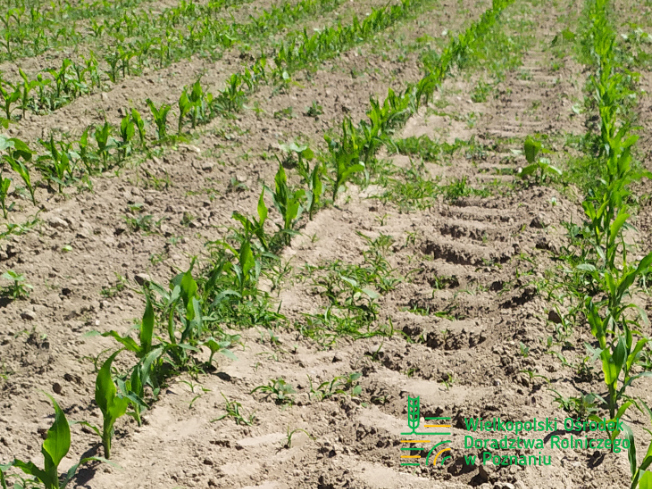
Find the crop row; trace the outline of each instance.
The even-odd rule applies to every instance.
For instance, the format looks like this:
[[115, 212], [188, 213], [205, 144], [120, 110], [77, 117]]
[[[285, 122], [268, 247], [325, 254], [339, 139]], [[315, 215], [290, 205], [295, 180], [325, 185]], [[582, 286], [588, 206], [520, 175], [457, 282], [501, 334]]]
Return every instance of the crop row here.
[[[101, 437], [105, 456], [109, 458], [115, 421], [128, 412], [140, 423], [144, 412], [158, 396], [167, 378], [174, 373], [200, 368], [195, 355], [201, 347], [210, 350], [210, 363], [217, 352], [232, 356], [230, 348], [239, 342], [239, 336], [226, 334], [220, 325], [251, 327], [263, 316], [279, 316], [270, 310], [267, 293], [258, 289], [259, 277], [278, 261], [277, 253], [296, 233], [303, 211], [311, 215], [326, 203], [323, 198], [328, 184], [332, 187], [332, 201], [348, 181], [363, 171], [392, 129], [401, 125], [427, 101], [446, 75], [493, 23], [502, 9], [511, 2], [507, 0], [494, 0], [493, 7], [463, 34], [454, 39], [442, 53], [439, 65], [426, 74], [421, 81], [398, 94], [390, 89], [383, 103], [372, 99], [367, 120], [355, 125], [349, 118], [342, 124], [342, 135], [327, 139], [329, 150], [317, 157], [305, 147], [292, 147], [303, 188], [293, 188], [289, 183], [283, 164], [279, 164], [273, 187], [264, 186], [258, 202], [256, 217], [250, 217], [234, 212], [233, 217], [236, 222], [225, 239], [209, 243], [212, 260], [196, 273], [194, 259], [187, 271], [173, 278], [168, 289], [152, 282], [145, 287], [146, 307], [136, 338], [113, 331], [102, 334], [113, 338], [122, 346], [104, 362], [97, 375], [95, 400], [103, 415], [103, 426], [89, 426]], [[70, 429], [64, 414], [54, 400], [55, 420], [47, 435], [42, 451], [45, 457], [45, 470], [17, 460], [6, 466], [0, 466], [0, 482], [5, 483], [4, 473], [13, 466], [41, 482], [49, 489], [59, 489], [58, 464], [70, 448]], [[124, 349], [132, 353], [136, 363], [128, 372], [114, 379], [110, 370], [114, 360]], [[265, 227], [270, 213], [264, 197], [267, 193], [279, 215], [276, 232], [269, 234]], [[77, 465], [66, 474], [64, 483], [73, 478]]]
[[[198, 125], [207, 123], [218, 116], [227, 116], [242, 109], [248, 94], [253, 93], [261, 82], [273, 80], [288, 84], [294, 70], [320, 59], [326, 59], [386, 28], [407, 15], [413, 7], [412, 0], [405, 0], [399, 5], [376, 9], [360, 23], [356, 17], [349, 26], [339, 25], [307, 37], [298, 57], [293, 57], [289, 64], [286, 55], [290, 50], [283, 50], [275, 59], [274, 68], [267, 68], [266, 58], [260, 59], [242, 73], [233, 74], [228, 81], [226, 87], [215, 96], [202, 88], [200, 80], [184, 90], [178, 99], [177, 124], [177, 136], [181, 136], [185, 125], [190, 124], [193, 129]], [[3, 138], [0, 142], [0, 149], [6, 151], [3, 160], [21, 179], [36, 206], [35, 185], [32, 181], [31, 169], [35, 167], [41, 176], [41, 183], [52, 189], [55, 184], [60, 192], [64, 186], [109, 169], [120, 164], [136, 149], [147, 151], [149, 144], [145, 122], [138, 110], [132, 109], [117, 128], [106, 122], [101, 126], [87, 128], [77, 141], [63, 140], [55, 141], [53, 136], [38, 143], [47, 151], [38, 155], [23, 142], [15, 138]], [[168, 103], [158, 107], [148, 98], [147, 103], [151, 112], [152, 122], [156, 129], [155, 144], [159, 145], [171, 141], [168, 118], [172, 108]], [[4, 173], [0, 175], [0, 201], [5, 217], [10, 206], [7, 202], [11, 181]], [[113, 136], [119, 134], [120, 140]]]
[[13, 5], [2, 6], [2, 13], [0, 17], [0, 61], [10, 60], [23, 56], [36, 56], [52, 48], [65, 46], [78, 43], [83, 39], [78, 22], [92, 20], [96, 23], [96, 18], [105, 17], [105, 22], [110, 22], [110, 19], [140, 5], [144, 0], [122, 0], [115, 2], [104, 0], [98, 0], [90, 2], [82, 1], [74, 4], [70, 2], [48, 3], [47, 8], [22, 0], [16, 0]]
[[[342, 4], [345, 0], [303, 0], [295, 5], [286, 0], [282, 5], [263, 12], [256, 18], [251, 17], [247, 23], [228, 23], [221, 19], [213, 19], [209, 16], [201, 16], [201, 27], [193, 28], [185, 35], [171, 28], [165, 28], [162, 35], [148, 37], [144, 40], [134, 42], [123, 40], [116, 43], [104, 57], [103, 64], [92, 51], [83, 62], [75, 62], [65, 58], [58, 69], [50, 69], [32, 78], [20, 70], [22, 80], [12, 83], [0, 77], [0, 94], [4, 117], [0, 118], [4, 125], [16, 119], [14, 113], [18, 108], [23, 114], [28, 110], [37, 113], [51, 112], [86, 94], [102, 89], [108, 80], [114, 83], [128, 75], [139, 75], [145, 68], [155, 66], [160, 69], [203, 50], [214, 54], [239, 42], [245, 42], [260, 34], [268, 35], [281, 30], [288, 24], [317, 13], [328, 12]], [[200, 9], [217, 8], [216, 5], [225, 5], [228, 0], [217, 0], [207, 6], [193, 8]], [[140, 25], [147, 25], [147, 22], [136, 22]]]
[[[650, 173], [641, 171], [632, 163], [632, 152], [639, 137], [634, 136], [629, 107], [637, 97], [636, 86], [638, 75], [623, 66], [616, 47], [617, 34], [611, 22], [613, 14], [608, 0], [591, 0], [587, 5], [585, 16], [586, 27], [582, 42], [584, 60], [592, 69], [587, 90], [592, 95], [591, 104], [598, 112], [600, 125], [593, 147], [598, 149], [590, 163], [590, 169], [597, 176], [582, 203], [585, 219], [583, 225], [569, 227], [572, 252], [563, 258], [572, 265], [566, 285], [578, 299], [569, 315], [586, 320], [598, 348], [587, 345], [589, 357], [601, 363], [607, 395], [589, 394], [580, 400], [582, 414], [597, 422], [602, 421], [595, 413], [594, 400], [599, 401], [609, 414], [609, 421], [620, 422], [631, 407], [638, 408], [652, 423], [652, 413], [644, 400], [628, 395], [627, 390], [636, 379], [650, 375], [641, 364], [643, 350], [647, 348], [649, 340], [643, 332], [643, 324], [648, 322], [646, 315], [632, 300], [635, 285], [647, 273], [652, 261], [652, 252], [641, 259], [634, 259], [630, 256], [631, 244], [627, 242], [625, 232], [634, 227], [630, 224], [632, 195], [629, 186], [643, 177], [652, 177]], [[632, 477], [631, 488], [652, 488], [652, 473], [645, 470], [652, 464], [652, 443], [641, 464], [637, 462], [633, 431], [624, 423], [625, 434], [616, 428], [607, 432], [612, 441], [622, 434], [628, 436], [631, 447], [628, 452]], [[534, 162], [540, 147], [536, 142], [528, 139], [525, 149], [529, 161]]]

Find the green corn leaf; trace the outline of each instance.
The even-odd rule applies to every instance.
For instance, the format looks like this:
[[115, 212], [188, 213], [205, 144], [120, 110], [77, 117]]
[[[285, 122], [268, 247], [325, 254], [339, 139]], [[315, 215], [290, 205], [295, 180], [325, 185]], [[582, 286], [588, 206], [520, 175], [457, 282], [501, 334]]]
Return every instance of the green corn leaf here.
[[629, 372], [633, 364], [644, 347], [649, 339], [645, 338], [639, 340], [636, 345], [633, 351], [628, 355], [626, 363], [626, 371]]
[[365, 168], [364, 164], [360, 163], [359, 164], [355, 164], [349, 167], [343, 172], [342, 173], [342, 181], [343, 183], [350, 178], [348, 177], [354, 173], [360, 172], [365, 170]]
[[195, 261], [194, 257], [189, 268], [185, 273], [181, 275], [181, 278], [178, 284], [180, 288], [180, 296], [182, 299], [186, 308], [186, 317], [189, 321], [195, 317], [195, 313], [192, 300], [196, 295], [198, 290], [198, 286], [192, 275], [192, 271]]
[[154, 312], [150, 298], [146, 295], [146, 306], [140, 329], [140, 350], [137, 357], [142, 358], [150, 352], [152, 347], [152, 342], [155, 320]]
[[239, 260], [240, 266], [245, 277], [248, 276], [249, 271], [256, 265], [254, 259], [249, 242], [244, 242], [240, 249], [239, 256]]
[[92, 331], [85, 334], [84, 337], [90, 337], [98, 335], [104, 337], [112, 337], [121, 344], [128, 350], [132, 352], [137, 354], [140, 352], [140, 348], [134, 339], [128, 336], [122, 337], [117, 331], [111, 330], [112, 331], [101, 333], [96, 331]]
[[630, 214], [623, 212], [619, 212], [619, 214], [611, 225], [610, 230], [610, 242], [613, 244], [615, 241], [621, 228], [622, 228], [626, 221], [630, 216]]
[[[39, 469], [34, 463], [30, 462], [26, 462], [19, 460], [14, 460], [12, 464], [15, 468], [16, 467], [21, 470], [26, 474], [35, 477], [45, 485], [46, 489], [58, 489], [56, 485], [54, 485], [55, 481], [51, 480], [49, 474], [43, 470]], [[58, 480], [56, 482], [58, 485]]]
[[96, 380], [95, 397], [96, 402], [103, 414], [103, 427], [102, 438], [106, 458], [110, 458], [111, 446], [111, 442], [113, 435], [113, 429], [115, 421], [125, 414], [129, 403], [129, 399], [125, 397], [117, 396], [117, 388], [112, 378], [111, 369], [112, 363], [116, 357], [122, 350], [118, 350], [109, 357], [105, 362], [98, 373]]
[[57, 469], [60, 462], [66, 455], [70, 448], [71, 438], [69, 425], [65, 415], [53, 397], [48, 395], [53, 404], [55, 411], [55, 419], [53, 424], [48, 431], [42, 446], [42, 452], [45, 458], [45, 468], [46, 472], [54, 471], [54, 474], [58, 477]]
[[636, 446], [635, 439], [633, 433], [631, 429], [627, 424], [623, 424], [623, 429], [627, 437], [629, 442], [628, 455], [628, 459], [630, 466], [630, 472], [633, 479], [636, 479], [636, 475], [638, 471], [637, 461], [636, 454]]
[[521, 178], [522, 178], [533, 175], [539, 168], [539, 164], [538, 163], [534, 163], [534, 164], [529, 165], [524, 168], [519, 172], [516, 174]]
[[614, 384], [617, 380], [619, 371], [615, 363], [611, 354], [607, 350], [603, 350], [600, 356], [602, 360], [602, 366], [605, 377], [605, 382], [608, 386]]
[[541, 143], [532, 139], [532, 138], [528, 136], [524, 144], [524, 150], [527, 160], [530, 164], [534, 163], [537, 155], [541, 149]]
[[652, 472], [646, 471], [645, 471], [641, 477], [639, 481], [639, 489], [652, 489]]
[[625, 342], [625, 339], [621, 336], [615, 349], [613, 355], [614, 360], [619, 369], [619, 371], [625, 366], [627, 358], [627, 350]]
[[639, 263], [639, 264], [635, 270], [626, 274], [621, 281], [618, 286], [618, 296], [622, 296], [629, 288], [632, 284], [638, 275], [645, 273], [652, 263], [652, 253], [648, 253]]
[[259, 226], [262, 227], [267, 218], [268, 214], [268, 210], [264, 200], [264, 188], [261, 192], [259, 199], [257, 208], [257, 212], [259, 217]]
[[111, 355], [104, 363], [98, 373], [96, 381], [95, 400], [105, 417], [112, 409], [117, 392], [116, 386], [112, 378], [111, 367], [113, 362], [121, 350], [118, 350]]
[[0, 465], [0, 488], [3, 489], [8, 489], [6, 484], [5, 473], [11, 466], [12, 465]]
[[44, 470], [39, 469], [36, 465], [31, 462], [25, 462], [18, 460], [14, 460], [12, 465], [18, 468], [27, 474], [35, 477], [43, 483], [47, 489], [59, 489], [59, 482], [58, 465], [68, 452], [70, 448], [70, 430], [68, 422], [62, 410], [52, 396], [46, 394], [52, 402], [55, 410], [55, 418], [54, 422], [46, 434], [46, 438], [42, 445], [42, 453], [44, 457]]
[[605, 279], [609, 292], [612, 296], [616, 296], [617, 290], [617, 288], [616, 283], [612, 274], [611, 271], [607, 271], [606, 273], [605, 271]]
[[[619, 408], [617, 412], [613, 421], [619, 421], [622, 417], [626, 411], [634, 402], [630, 400], [622, 404]], [[612, 431], [610, 436], [611, 440], [615, 440], [620, 434], [620, 430], [616, 430]], [[623, 429], [627, 432], [626, 426], [623, 422]]]
[[604, 350], [601, 354], [603, 369], [605, 376], [605, 383], [608, 385], [612, 385], [616, 383], [621, 370], [627, 360], [625, 341], [623, 337], [620, 337], [612, 355], [608, 350]]

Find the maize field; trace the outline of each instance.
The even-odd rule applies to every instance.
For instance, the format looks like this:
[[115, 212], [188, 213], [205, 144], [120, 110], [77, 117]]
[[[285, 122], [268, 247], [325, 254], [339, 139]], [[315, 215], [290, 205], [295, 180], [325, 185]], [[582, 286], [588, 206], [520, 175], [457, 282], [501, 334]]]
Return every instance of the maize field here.
[[49, 0], [0, 0], [0, 489], [210, 489], [607, 488], [652, 489], [652, 254], [652, 0]]

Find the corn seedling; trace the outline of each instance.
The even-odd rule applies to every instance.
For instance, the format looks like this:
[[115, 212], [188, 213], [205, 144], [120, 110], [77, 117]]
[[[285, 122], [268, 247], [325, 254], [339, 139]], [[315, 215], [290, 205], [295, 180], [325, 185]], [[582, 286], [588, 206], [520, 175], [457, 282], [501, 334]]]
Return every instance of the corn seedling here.
[[8, 211], [7, 198], [9, 190], [12, 180], [8, 178], [4, 178], [0, 173], [0, 204], [2, 207], [3, 215], [6, 220], [8, 216]]
[[292, 235], [296, 234], [294, 229], [301, 216], [303, 210], [302, 201], [305, 195], [305, 190], [300, 189], [292, 191], [288, 186], [287, 177], [283, 165], [279, 163], [279, 168], [275, 177], [275, 189], [272, 191], [269, 187], [265, 186], [265, 190], [271, 195], [274, 205], [283, 218], [283, 225], [279, 227], [284, 238], [283, 240], [285, 244], [289, 244]]
[[224, 397], [226, 405], [225, 406], [226, 413], [210, 421], [215, 422], [223, 419], [227, 417], [233, 417], [237, 425], [248, 426], [252, 426], [255, 424], [256, 420], [255, 412], [248, 415], [241, 413], [242, 405], [238, 402], [233, 400], [229, 400], [223, 393], [220, 394]]
[[9, 86], [4, 83], [0, 77], [0, 94], [2, 97], [2, 102], [3, 108], [7, 122], [12, 120], [12, 110], [11, 106], [21, 99], [21, 90], [20, 86], [13, 87], [9, 88]]
[[105, 121], [103, 125], [95, 130], [94, 134], [94, 138], [98, 148], [97, 152], [102, 161], [102, 165], [104, 170], [108, 169], [108, 162], [110, 154], [110, 150], [114, 148], [118, 145], [114, 138], [111, 136], [112, 128], [108, 121]]
[[233, 213], [232, 217], [241, 223], [244, 233], [243, 239], [249, 240], [253, 236], [257, 237], [263, 250], [268, 251], [268, 238], [264, 230], [264, 223], [266, 222], [268, 214], [268, 210], [264, 200], [265, 189], [264, 188], [260, 195], [257, 208], [258, 220], [254, 218], [249, 218], [237, 212], [237, 211]]
[[319, 208], [321, 201], [321, 197], [323, 194], [323, 190], [322, 177], [325, 169], [321, 163], [316, 163], [308, 174], [309, 175], [308, 182], [308, 190], [306, 190], [307, 204], [309, 215], [309, 219], [312, 220], [314, 214]]
[[[32, 462], [26, 462], [16, 459], [9, 465], [19, 469], [45, 486], [45, 489], [64, 489], [75, 475], [79, 466], [93, 460], [104, 461], [104, 459], [97, 457], [86, 458], [73, 465], [66, 473], [64, 477], [60, 480], [58, 469], [60, 462], [67, 454], [70, 448], [71, 440], [70, 428], [64, 413], [54, 399], [48, 395], [53, 404], [55, 411], [54, 422], [46, 434], [46, 438], [43, 442], [41, 452], [44, 458], [44, 468], [40, 469]], [[4, 476], [1, 480], [6, 488]], [[3, 466], [1, 472], [8, 467]]]
[[265, 394], [265, 398], [272, 396], [277, 404], [293, 404], [293, 396], [296, 392], [292, 386], [283, 379], [279, 378], [279, 379], [272, 380], [266, 385], [262, 385], [255, 388], [249, 393], [252, 394], [259, 391]]
[[134, 136], [135, 132], [135, 125], [132, 119], [131, 114], [127, 114], [121, 121], [120, 128], [120, 134], [121, 140], [118, 144], [118, 148], [119, 156], [120, 160], [124, 160], [131, 153], [132, 149], [132, 144], [131, 142]]
[[[5, 152], [2, 158], [4, 162], [8, 163], [12, 169], [20, 176], [30, 193], [33, 204], [36, 205], [33, 184], [32, 186], [29, 170], [24, 162], [31, 161], [33, 153], [27, 145], [22, 141], [16, 138], [6, 138], [0, 135], [0, 150]], [[3, 209], [7, 208], [3, 204]], [[4, 197], [6, 198], [6, 193]]]
[[163, 104], [158, 110], [150, 99], [145, 100], [151, 111], [154, 118], [154, 122], [157, 128], [157, 135], [158, 141], [164, 141], [167, 137], [167, 118], [168, 114], [171, 109], [171, 105]]
[[91, 150], [89, 147], [89, 142], [88, 138], [89, 134], [89, 128], [86, 128], [77, 142], [78, 148], [77, 153], [85, 168], [88, 176], [94, 175], [96, 171], [95, 163], [97, 158], [95, 154]]
[[95, 400], [103, 415], [103, 425], [101, 435], [105, 458], [110, 459], [112, 438], [114, 434], [114, 425], [117, 420], [126, 413], [129, 403], [129, 399], [117, 394], [117, 389], [112, 377], [111, 367], [115, 357], [123, 350], [119, 350], [112, 354], [104, 363], [100, 369], [96, 378], [95, 395]]
[[288, 425], [287, 431], [287, 435], [284, 445], [283, 443], [283, 448], [288, 449], [292, 448], [291, 447], [292, 442], [292, 438], [296, 433], [301, 432], [307, 435], [309, 439], [314, 440], [315, 438], [307, 431], [303, 429], [298, 428], [293, 430], [292, 431]]
[[339, 192], [354, 173], [361, 172], [365, 170], [364, 162], [360, 161], [358, 152], [356, 151], [359, 147], [357, 135], [356, 131], [350, 119], [346, 119], [342, 124], [343, 132], [342, 141], [339, 145], [329, 138], [325, 139], [332, 149], [333, 159], [333, 164], [335, 168], [335, 177], [333, 180], [333, 189], [332, 198], [334, 204]]
[[140, 114], [136, 109], [131, 109], [131, 118], [138, 132], [139, 138], [142, 146], [146, 149], [146, 136], [145, 123]]
[[319, 401], [327, 400], [339, 394], [346, 394], [342, 387], [341, 377], [336, 377], [330, 382], [322, 382], [317, 388], [313, 387], [312, 379], [308, 374], [309, 388], [310, 389], [309, 396], [310, 401], [314, 396]]
[[524, 150], [528, 164], [525, 168], [520, 169], [517, 174], [520, 178], [524, 178], [535, 175], [535, 182], [538, 184], [544, 184], [547, 176], [551, 178], [562, 174], [561, 170], [551, 165], [549, 158], [541, 158], [537, 159], [537, 157], [540, 152], [547, 153], [549, 151], [542, 147], [541, 143], [528, 136], [524, 144]]
[[24, 274], [17, 273], [12, 270], [9, 270], [2, 275], [3, 280], [4, 279], [11, 282], [11, 285], [3, 288], [3, 295], [4, 295], [13, 299], [23, 299], [29, 297], [30, 292], [33, 288], [32, 286], [26, 283]]
[[47, 153], [39, 156], [36, 162], [36, 166], [40, 171], [43, 177], [50, 186], [52, 182], [57, 183], [60, 194], [62, 191], [62, 187], [67, 184], [67, 180], [66, 175], [72, 177], [71, 159], [77, 155], [71, 152], [69, 147], [66, 147], [64, 142], [55, 142], [51, 133], [49, 141], [39, 140], [40, 144], [47, 150]]

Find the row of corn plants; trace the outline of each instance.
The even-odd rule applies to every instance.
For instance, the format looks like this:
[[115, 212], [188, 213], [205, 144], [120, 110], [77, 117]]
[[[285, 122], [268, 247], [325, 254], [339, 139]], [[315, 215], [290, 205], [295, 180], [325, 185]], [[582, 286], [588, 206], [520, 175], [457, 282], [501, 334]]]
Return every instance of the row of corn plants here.
[[104, 18], [104, 22], [123, 14], [128, 10], [139, 6], [144, 0], [122, 0], [114, 2], [103, 0], [74, 2], [62, 2], [58, 5], [53, 2], [44, 2], [40, 5], [24, 0], [19, 0], [10, 5], [3, 6], [3, 11], [0, 15], [0, 61], [13, 60], [20, 57], [39, 55], [51, 49], [72, 45], [76, 45], [83, 40], [83, 26], [79, 24], [91, 21], [97, 25], [97, 18]]
[[[633, 432], [626, 424], [621, 424], [630, 408], [636, 408], [652, 421], [652, 412], [643, 399], [630, 396], [626, 391], [636, 379], [650, 375], [641, 365], [642, 354], [648, 347], [649, 338], [645, 335], [643, 326], [648, 323], [646, 313], [632, 301], [636, 286], [652, 264], [652, 252], [640, 259], [632, 259], [632, 244], [626, 240], [626, 231], [634, 229], [630, 222], [633, 198], [630, 185], [652, 174], [637, 169], [631, 156], [639, 136], [635, 136], [629, 109], [637, 97], [636, 86], [638, 75], [623, 66], [616, 45], [617, 34], [611, 23], [612, 13], [609, 0], [588, 0], [586, 11], [587, 28], [582, 42], [584, 58], [593, 70], [588, 82], [588, 92], [592, 95], [590, 103], [599, 113], [599, 134], [595, 136], [597, 152], [592, 156], [591, 169], [598, 176], [582, 202], [585, 218], [583, 225], [571, 227], [571, 236], [575, 251], [565, 259], [574, 265], [569, 283], [580, 300], [573, 308], [573, 316], [586, 319], [597, 348], [589, 347], [593, 358], [601, 364], [607, 394], [594, 396], [609, 413], [608, 426], [616, 426], [607, 432], [612, 441], [623, 434], [629, 438], [630, 446], [628, 453], [632, 477], [631, 488], [652, 488], [652, 473], [646, 470], [652, 463], [652, 442], [640, 464], [638, 460]], [[598, 422], [603, 421], [593, 413], [588, 419]], [[623, 426], [624, 434], [619, 430], [617, 426]]]
[[[83, 27], [68, 23], [58, 28], [50, 22], [46, 27], [41, 27], [35, 35], [36, 45], [30, 49], [24, 48], [25, 54], [39, 55], [49, 49], [71, 46], [78, 50], [82, 42], [90, 46], [96, 46], [116, 49], [120, 47], [123, 51], [131, 45], [150, 46], [157, 38], [169, 36], [181, 36], [178, 40], [191, 39], [200, 26], [218, 27], [216, 16], [226, 7], [237, 6], [252, 0], [211, 0], [205, 4], [200, 4], [190, 0], [180, 0], [178, 5], [163, 9], [159, 14], [150, 10], [121, 7], [109, 12], [103, 17], [98, 16], [91, 19], [89, 25]], [[289, 4], [283, 4], [287, 10], [293, 10]], [[16, 59], [18, 55], [12, 52], [12, 59]]]
[[[344, 122], [342, 134], [336, 138], [325, 137], [329, 148], [318, 157], [304, 147], [292, 148], [304, 189], [290, 186], [284, 167], [280, 164], [272, 186], [263, 186], [254, 217], [233, 212], [236, 225], [231, 227], [226, 238], [207, 244], [211, 259], [198, 273], [192, 274], [197, 263], [193, 260], [188, 270], [174, 277], [167, 288], [153, 282], [145, 286], [146, 307], [135, 338], [115, 331], [105, 332], [102, 336], [114, 338], [120, 345], [103, 363], [97, 374], [95, 400], [103, 415], [102, 427], [84, 423], [100, 437], [106, 459], [110, 458], [115, 422], [124, 415], [130, 415], [140, 424], [144, 413], [157, 398], [164, 383], [173, 375], [183, 372], [197, 373], [213, 362], [216, 353], [232, 357], [232, 348], [240, 342], [239, 335], [229, 334], [224, 327], [243, 328], [282, 319], [280, 313], [270, 311], [268, 293], [259, 289], [258, 280], [279, 262], [278, 253], [297, 231], [303, 212], [310, 218], [323, 205], [328, 184], [332, 187], [333, 200], [355, 174], [364, 172], [366, 163], [370, 162], [381, 141], [428, 100], [458, 59], [465, 54], [496, 20], [497, 16], [512, 0], [494, 0], [492, 8], [483, 14], [480, 20], [451, 42], [441, 55], [441, 66], [425, 74], [421, 81], [397, 95], [390, 89], [383, 103], [372, 99], [367, 121], [354, 125], [349, 118]], [[60, 483], [57, 466], [70, 448], [70, 429], [64, 414], [54, 400], [55, 422], [48, 432], [41, 451], [45, 457], [45, 469], [17, 460], [7, 465], [0, 465], [0, 482], [5, 489], [9, 470], [14, 467], [23, 471], [31, 480], [20, 479], [18, 487], [40, 482], [48, 489], [60, 489], [72, 479], [79, 464], [70, 469]], [[123, 352], [131, 354], [133, 367], [115, 377], [112, 373], [113, 361]], [[277, 230], [271, 234], [265, 229], [270, 218], [266, 194], [279, 214], [275, 222]], [[211, 354], [204, 363], [198, 359], [202, 349]], [[107, 460], [96, 456], [79, 462]]]
[[[116, 128], [107, 122], [102, 125], [87, 128], [77, 140], [55, 140], [53, 136], [39, 142], [46, 152], [38, 154], [17, 138], [1, 138], [0, 149], [3, 153], [0, 171], [0, 202], [5, 218], [11, 207], [8, 199], [12, 181], [6, 171], [11, 170], [12, 174], [19, 176], [32, 201], [36, 206], [35, 187], [40, 184], [62, 193], [64, 187], [80, 180], [111, 169], [120, 164], [136, 150], [148, 150], [148, 139], [145, 122], [139, 111], [132, 109]], [[248, 95], [256, 91], [260, 83], [269, 80], [281, 80], [288, 83], [290, 73], [309, 62], [334, 56], [341, 50], [361, 42], [407, 15], [412, 7], [410, 0], [405, 0], [401, 5], [375, 10], [360, 23], [356, 18], [351, 25], [328, 29], [309, 38], [309, 48], [302, 49], [304, 63], [288, 65], [280, 61], [273, 68], [268, 68], [265, 57], [260, 59], [242, 73], [235, 73], [228, 79], [226, 87], [215, 95], [205, 90], [199, 80], [183, 90], [178, 100], [176, 137], [181, 136], [185, 125], [191, 125], [193, 129], [220, 116], [227, 116], [242, 109]], [[176, 138], [170, 129], [171, 106], [166, 103], [157, 107], [149, 98], [147, 104], [151, 112], [151, 120], [157, 131], [153, 144], [162, 144]], [[32, 168], [40, 173], [41, 179], [38, 183], [33, 181]]]
[[[159, 27], [152, 27], [151, 19], [135, 19], [133, 23], [141, 29], [151, 28], [140, 41], [133, 41], [122, 35], [120, 40], [113, 44], [101, 61], [93, 51], [79, 61], [63, 60], [60, 67], [49, 69], [32, 77], [19, 70], [20, 80], [11, 81], [0, 78], [0, 104], [2, 111], [0, 121], [6, 125], [28, 110], [35, 113], [47, 113], [56, 110], [81, 96], [98, 91], [106, 87], [107, 80], [114, 83], [128, 75], [138, 75], [146, 68], [153, 67], [159, 69], [203, 51], [214, 53], [252, 39], [257, 36], [281, 31], [286, 26], [309, 16], [328, 12], [342, 4], [345, 0], [304, 0], [296, 4], [287, 1], [280, 5], [264, 11], [256, 18], [252, 17], [245, 23], [229, 22], [223, 19], [213, 19], [204, 12], [216, 12], [219, 7], [230, 5], [230, 0], [214, 0], [204, 7], [184, 2], [172, 12], [158, 18]], [[178, 18], [190, 10], [190, 5], [202, 24], [198, 29], [193, 27], [184, 35], [174, 28]]]

